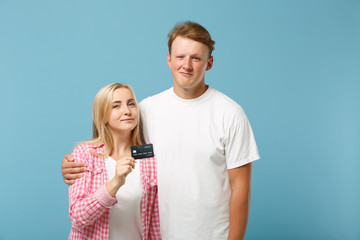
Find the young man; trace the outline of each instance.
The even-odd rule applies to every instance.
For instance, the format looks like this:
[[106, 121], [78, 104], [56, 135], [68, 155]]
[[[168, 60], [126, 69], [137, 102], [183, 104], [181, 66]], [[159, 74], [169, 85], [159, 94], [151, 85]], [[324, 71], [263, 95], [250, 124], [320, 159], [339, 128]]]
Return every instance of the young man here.
[[[158, 189], [161, 232], [163, 240], [178, 239], [194, 240], [225, 239], [244, 239], [249, 210], [251, 178], [251, 162], [260, 158], [250, 124], [242, 108], [232, 100], [223, 94], [205, 84], [205, 72], [211, 69], [213, 64], [213, 59], [211, 55], [215, 43], [206, 29], [197, 23], [186, 22], [176, 26], [169, 34], [167, 61], [173, 76], [173, 87], [161, 93], [143, 100], [140, 104], [144, 135], [146, 142], [153, 143], [158, 162]], [[63, 175], [66, 183], [70, 183], [71, 179], [76, 179], [79, 174], [69, 174], [81, 172], [81, 166], [74, 168], [76, 163], [68, 162], [69, 154], [63, 160]]]

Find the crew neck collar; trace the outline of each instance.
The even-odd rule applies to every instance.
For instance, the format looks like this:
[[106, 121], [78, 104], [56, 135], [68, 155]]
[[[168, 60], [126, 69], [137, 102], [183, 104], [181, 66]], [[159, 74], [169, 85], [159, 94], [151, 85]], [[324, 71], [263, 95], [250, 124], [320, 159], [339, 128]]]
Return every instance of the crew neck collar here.
[[175, 94], [173, 87], [170, 88], [170, 93], [176, 101], [181, 102], [179, 103], [190, 104], [199, 103], [206, 100], [213, 92], [215, 90], [210, 86], [208, 86], [207, 90], [200, 96], [196, 98], [191, 99], [187, 99], [181, 98]]

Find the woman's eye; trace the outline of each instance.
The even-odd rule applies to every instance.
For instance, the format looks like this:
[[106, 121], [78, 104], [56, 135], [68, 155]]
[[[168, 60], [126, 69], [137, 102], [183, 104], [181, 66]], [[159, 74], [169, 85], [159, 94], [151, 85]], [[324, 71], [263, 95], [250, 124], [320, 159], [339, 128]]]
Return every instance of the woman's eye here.
[[117, 105], [113, 105], [113, 109], [119, 108], [121, 106]]
[[135, 103], [132, 102], [132, 103], [127, 104], [130, 106], [135, 106]]

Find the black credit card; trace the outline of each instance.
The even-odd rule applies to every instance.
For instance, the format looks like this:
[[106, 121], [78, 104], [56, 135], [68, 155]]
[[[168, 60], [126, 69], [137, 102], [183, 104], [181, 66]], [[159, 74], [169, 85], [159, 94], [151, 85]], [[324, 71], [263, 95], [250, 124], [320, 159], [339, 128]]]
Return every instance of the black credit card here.
[[138, 159], [154, 157], [153, 146], [152, 144], [147, 144], [143, 145], [131, 146], [131, 152], [132, 156], [134, 159]]

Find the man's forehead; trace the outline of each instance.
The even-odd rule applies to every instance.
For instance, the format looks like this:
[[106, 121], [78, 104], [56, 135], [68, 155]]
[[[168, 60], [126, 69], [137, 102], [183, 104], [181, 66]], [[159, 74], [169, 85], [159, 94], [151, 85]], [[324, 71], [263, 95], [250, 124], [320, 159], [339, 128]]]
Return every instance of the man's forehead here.
[[199, 44], [206, 46], [206, 45], [199, 41], [197, 41], [188, 37], [179, 35], [180, 36], [175, 37], [175, 38], [172, 44], [175, 42], [183, 41], [185, 42], [189, 42], [190, 44], [190, 42], [194, 44], [196, 43]]
[[208, 46], [201, 42], [185, 37], [181, 36], [177, 36], [173, 41], [171, 50], [181, 51], [187, 52], [191, 51], [195, 51], [199, 54], [201, 54], [205, 51], [209, 51], [209, 50]]

